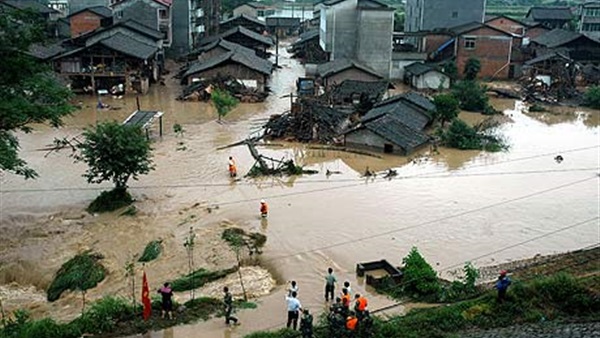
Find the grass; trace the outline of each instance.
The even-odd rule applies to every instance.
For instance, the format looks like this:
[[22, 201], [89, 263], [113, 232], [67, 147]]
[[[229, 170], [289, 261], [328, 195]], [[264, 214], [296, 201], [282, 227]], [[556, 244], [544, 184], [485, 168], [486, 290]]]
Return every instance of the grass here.
[[105, 278], [106, 270], [103, 265], [99, 262], [103, 257], [98, 254], [94, 254], [90, 252], [86, 252], [77, 255], [62, 265], [56, 274], [54, 279], [47, 290], [47, 297], [48, 301], [52, 302], [60, 298], [61, 294], [66, 290], [70, 290], [74, 291], [78, 290], [83, 291], [94, 287]]
[[97, 213], [108, 212], [112, 211], [128, 206], [134, 202], [134, 200], [130, 194], [126, 190], [122, 189], [115, 189], [108, 191], [104, 191], [90, 204], [86, 210], [91, 213]]
[[210, 271], [203, 268], [197, 270], [190, 274], [181, 277], [175, 280], [171, 283], [171, 287], [174, 292], [179, 292], [194, 289], [201, 287], [207, 283], [220, 279], [238, 270], [235, 266], [234, 268], [226, 269], [215, 271]]
[[146, 246], [141, 256], [138, 261], [141, 262], [149, 262], [153, 260], [157, 259], [162, 252], [162, 240], [155, 240], [150, 242], [146, 245]]

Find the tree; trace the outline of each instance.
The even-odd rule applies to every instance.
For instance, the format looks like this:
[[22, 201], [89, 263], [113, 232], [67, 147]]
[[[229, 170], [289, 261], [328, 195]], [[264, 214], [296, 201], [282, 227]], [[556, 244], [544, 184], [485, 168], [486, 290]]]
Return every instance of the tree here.
[[434, 97], [434, 103], [436, 108], [434, 112], [434, 118], [441, 122], [442, 127], [444, 126], [445, 122], [449, 122], [453, 120], [458, 116], [459, 112], [459, 103], [457, 99], [453, 95], [449, 94], [441, 94]]
[[463, 74], [466, 81], [467, 80], [474, 80], [478, 77], [477, 76], [481, 69], [481, 65], [479, 60], [475, 58], [469, 58], [466, 63], [465, 66]]
[[239, 101], [234, 97], [226, 90], [214, 89], [211, 94], [211, 99], [214, 105], [217, 110], [218, 116], [218, 120], [221, 121], [221, 118], [228, 114], [238, 103]]
[[588, 106], [595, 109], [600, 109], [600, 86], [592, 86], [587, 89], [587, 90], [584, 95], [584, 104]]
[[425, 260], [416, 247], [413, 247], [407, 256], [403, 258], [403, 262], [404, 266], [403, 270], [404, 276], [403, 287], [405, 292], [416, 296], [427, 297], [437, 297], [441, 289], [441, 286], [436, 273], [429, 263]]
[[61, 118], [73, 111], [73, 107], [69, 103], [72, 93], [68, 88], [60, 83], [47, 66], [39, 62], [27, 53], [32, 44], [43, 42], [45, 38], [42, 25], [38, 18], [33, 13], [25, 11], [5, 11], [0, 16], [0, 65], [0, 169], [30, 178], [34, 178], [38, 176], [34, 170], [28, 167], [26, 162], [18, 156], [19, 142], [13, 133], [18, 130], [27, 133], [32, 131], [31, 124], [49, 122], [53, 127], [61, 126]]
[[476, 112], [485, 112], [489, 105], [489, 99], [486, 93], [487, 88], [476, 81], [470, 80], [464, 80], [455, 84], [452, 88], [452, 94], [460, 103], [460, 108], [466, 110]]

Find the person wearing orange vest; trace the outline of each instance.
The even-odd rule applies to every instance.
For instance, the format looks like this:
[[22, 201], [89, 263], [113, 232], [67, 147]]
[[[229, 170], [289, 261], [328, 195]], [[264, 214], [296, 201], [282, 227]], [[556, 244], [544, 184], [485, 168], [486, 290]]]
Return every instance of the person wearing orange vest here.
[[342, 291], [343, 292], [342, 299], [341, 298], [342, 302], [343, 313], [344, 315], [348, 313], [350, 308], [351, 298], [351, 297], [347, 289], [344, 288]]
[[361, 321], [363, 317], [368, 305], [367, 299], [359, 294], [355, 294], [355, 304], [354, 309], [356, 313], [357, 318]]
[[230, 175], [232, 178], [237, 176], [237, 170], [235, 162], [232, 156], [230, 156], [229, 159], [228, 163], [228, 167]]
[[358, 318], [351, 313], [350, 314], [347, 318], [346, 323], [346, 328], [348, 332], [350, 337], [353, 337], [355, 332], [357, 328], [358, 322]]
[[262, 217], [265, 218], [267, 217], [268, 213], [268, 206], [265, 200], [264, 199], [260, 201], [260, 212]]

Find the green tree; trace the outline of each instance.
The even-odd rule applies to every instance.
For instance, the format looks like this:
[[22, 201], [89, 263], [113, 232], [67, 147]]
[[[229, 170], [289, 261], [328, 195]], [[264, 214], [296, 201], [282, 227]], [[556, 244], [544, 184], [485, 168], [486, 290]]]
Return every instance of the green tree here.
[[592, 86], [587, 89], [587, 90], [584, 95], [584, 104], [588, 106], [595, 109], [600, 109], [600, 86]]
[[211, 99], [217, 111], [218, 115], [218, 120], [221, 121], [221, 118], [228, 114], [239, 102], [235, 97], [233, 97], [227, 90], [214, 89], [211, 94]]
[[417, 248], [413, 247], [407, 256], [403, 258], [404, 269], [403, 267], [404, 278], [403, 283], [405, 293], [420, 297], [428, 297], [437, 298], [441, 290], [441, 286], [436, 273], [431, 266], [423, 257], [419, 252]]
[[477, 112], [485, 112], [489, 104], [489, 99], [486, 93], [487, 88], [476, 81], [468, 80], [463, 80], [453, 85], [452, 89], [452, 93], [455, 98], [457, 98], [460, 104], [460, 108], [465, 110]]
[[36, 123], [49, 123], [55, 127], [62, 125], [61, 118], [70, 113], [74, 108], [68, 103], [72, 95], [70, 90], [59, 82], [47, 66], [32, 57], [28, 53], [30, 46], [35, 43], [41, 43], [45, 40], [43, 28], [38, 18], [32, 13], [25, 11], [12, 12], [6, 11], [0, 15], [0, 78], [0, 169], [30, 178], [34, 178], [38, 176], [34, 170], [28, 167], [26, 162], [18, 156], [19, 142], [13, 132], [18, 131], [28, 133], [32, 131], [31, 124]]
[[459, 112], [459, 103], [457, 99], [453, 95], [449, 94], [440, 94], [435, 96], [433, 101], [436, 108], [434, 112], [434, 118], [441, 122], [442, 128], [445, 123], [454, 120], [458, 116]]
[[474, 80], [478, 77], [477, 76], [481, 69], [481, 64], [479, 60], [475, 58], [469, 58], [466, 63], [465, 66], [463, 74], [465, 79], [468, 80]]

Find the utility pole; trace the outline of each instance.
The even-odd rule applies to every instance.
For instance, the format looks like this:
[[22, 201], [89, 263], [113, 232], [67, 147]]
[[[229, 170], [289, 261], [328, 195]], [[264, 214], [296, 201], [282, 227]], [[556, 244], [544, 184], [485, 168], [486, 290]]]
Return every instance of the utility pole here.
[[277, 24], [275, 27], [275, 35], [276, 53], [276, 59], [275, 66], [278, 67], [279, 51], [279, 45], [278, 30], [279, 26]]

